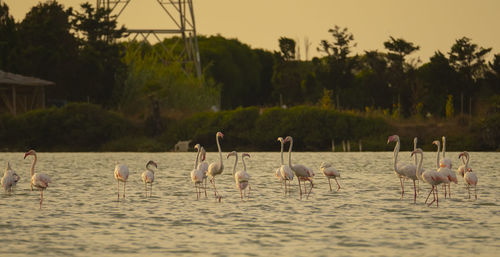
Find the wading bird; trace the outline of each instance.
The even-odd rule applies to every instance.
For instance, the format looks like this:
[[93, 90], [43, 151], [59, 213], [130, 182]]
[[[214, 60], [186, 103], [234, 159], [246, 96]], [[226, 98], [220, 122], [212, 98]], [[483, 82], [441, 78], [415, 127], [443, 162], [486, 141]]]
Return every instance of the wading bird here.
[[422, 177], [423, 181], [427, 183], [433, 187], [430, 191], [425, 203], [427, 203], [427, 199], [428, 199], [431, 193], [433, 193], [433, 196], [434, 200], [428, 204], [429, 207], [432, 203], [436, 202], [436, 206], [438, 207], [438, 203], [439, 201], [438, 199], [437, 188], [436, 186], [441, 183], [441, 175], [435, 170], [431, 169], [424, 172], [422, 172], [423, 153], [422, 149], [418, 148], [410, 154], [413, 156], [415, 154], [420, 154], [421, 156], [419, 160], [419, 163], [417, 167], [417, 175]]
[[224, 168], [223, 164], [222, 157], [221, 147], [219, 141], [219, 137], [223, 139], [223, 133], [217, 131], [216, 136], [216, 143], [218, 148], [219, 158], [219, 162], [215, 162], [211, 163], [208, 167], [207, 175], [211, 177], [210, 181], [213, 186], [214, 190], [214, 194], [217, 198], [218, 194], [216, 189], [215, 180], [215, 176], [216, 176], [222, 173]]
[[43, 192], [48, 186], [50, 182], [51, 184], [51, 179], [48, 175], [39, 173], [35, 173], [35, 167], [37, 160], [37, 156], [36, 151], [32, 149], [25, 153], [24, 158], [25, 160], [27, 156], [28, 156], [32, 155], [34, 158], [32, 163], [30, 172], [31, 176], [31, 190], [32, 190], [34, 186], [38, 188], [40, 192], [40, 209], [41, 209], [43, 201]]
[[330, 191], [332, 191], [332, 189], [330, 179], [333, 178], [334, 178], [337, 184], [337, 191], [341, 188], [337, 180], [337, 177], [341, 178], [340, 177], [340, 172], [336, 169], [334, 168], [330, 162], [322, 162], [320, 166], [320, 169], [325, 176], [328, 180]]
[[[403, 181], [407, 176], [407, 174], [411, 174], [415, 173], [416, 169], [416, 166], [412, 164], [408, 164], [398, 163], [398, 159], [397, 159], [400, 149], [400, 139], [398, 135], [393, 135], [388, 137], [387, 143], [393, 142], [397, 142], [396, 143], [393, 154], [394, 167], [394, 171], [400, 180], [401, 188], [401, 199], [403, 198], [404, 194], [404, 186]], [[416, 192], [416, 188], [414, 186], [415, 190]]]
[[158, 164], [153, 161], [151, 159], [146, 165], [146, 171], [144, 171], [141, 175], [142, 181], [144, 182], [145, 186], [146, 197], [148, 196], [147, 193], [148, 192], [147, 188], [147, 184], [150, 184], [150, 198], [152, 195], [152, 189], [155, 176], [155, 172], [149, 166], [153, 165], [156, 169]]
[[285, 187], [285, 195], [290, 193], [290, 183], [294, 178], [294, 173], [292, 169], [291, 169], [289, 165], [284, 164], [283, 153], [284, 142], [285, 143], [289, 141], [285, 140], [282, 139], [284, 138], [279, 137], [278, 140], [281, 144], [281, 164], [277, 171], [277, 172], [282, 179], [284, 183]]
[[[312, 181], [312, 177], [314, 176], [314, 172], [309, 168], [301, 164], [292, 165], [291, 159], [291, 155], [293, 146], [293, 139], [290, 135], [285, 138], [285, 142], [290, 142], [289, 149], [288, 158], [289, 156], [289, 165], [288, 165], [295, 174], [298, 180], [299, 186], [299, 190], [300, 198], [302, 198], [302, 190], [300, 181], [304, 181], [304, 194], [307, 193], [307, 199], [314, 186], [313, 182]], [[309, 192], [307, 192], [305, 181], [309, 182], [311, 187], [310, 188]]]
[[459, 158], [465, 155], [466, 161], [465, 167], [466, 167], [464, 175], [464, 179], [466, 183], [468, 192], [469, 194], [469, 200], [470, 198], [470, 187], [473, 186], [474, 188], [475, 198], [477, 201], [477, 184], [478, 180], [477, 176], [468, 165], [469, 165], [469, 162], [470, 156], [468, 152], [464, 151], [459, 156]]
[[[194, 167], [190, 174], [192, 182], [194, 183], [195, 188], [197, 196], [197, 201], [200, 197], [201, 193], [201, 189], [204, 179], [207, 175], [201, 170], [199, 164], [198, 166], [198, 161], [201, 154], [201, 148], [199, 144], [197, 144], [193, 147], [198, 150], [197, 151], [197, 155], [195, 161]], [[206, 193], [206, 187], [205, 189], [205, 195]]]
[[6, 168], [3, 176], [1, 179], [1, 184], [5, 191], [5, 192], [9, 192], [9, 195], [12, 191], [12, 187], [14, 187], [20, 179], [20, 178], [11, 167], [9, 162], [7, 162]]
[[116, 163], [114, 171], [114, 177], [117, 181], [118, 201], [119, 199], [119, 182], [122, 181], [123, 183], [123, 198], [125, 198], [125, 192], [126, 184], [129, 174], [129, 168], [125, 165]]

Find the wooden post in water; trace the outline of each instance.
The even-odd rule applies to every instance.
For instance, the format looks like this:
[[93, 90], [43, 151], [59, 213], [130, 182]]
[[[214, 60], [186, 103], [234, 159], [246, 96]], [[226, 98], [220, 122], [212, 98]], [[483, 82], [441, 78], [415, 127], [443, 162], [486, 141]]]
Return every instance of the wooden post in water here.
[[332, 152], [335, 152], [335, 146], [334, 139], [332, 139], [331, 142], [331, 146]]
[[350, 142], [351, 141], [347, 140], [347, 151], [350, 152]]
[[346, 147], [345, 142], [343, 139], [342, 142], [343, 151], [346, 152]]
[[359, 152], [362, 152], [362, 142], [363, 141], [359, 140]]

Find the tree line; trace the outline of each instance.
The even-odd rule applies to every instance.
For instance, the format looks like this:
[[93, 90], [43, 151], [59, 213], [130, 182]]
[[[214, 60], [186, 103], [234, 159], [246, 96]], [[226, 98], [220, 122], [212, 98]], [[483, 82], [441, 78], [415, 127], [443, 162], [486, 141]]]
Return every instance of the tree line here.
[[[3, 2], [0, 6], [0, 69], [54, 81], [57, 85], [48, 92], [48, 99], [60, 99], [70, 102], [89, 102], [145, 118], [138, 110], [149, 109], [156, 103], [163, 109], [189, 110], [190, 112], [203, 111], [215, 106], [225, 110], [250, 106], [277, 106], [318, 105], [340, 110], [379, 111], [396, 118], [413, 116], [422, 117], [428, 115], [443, 117], [472, 112], [477, 113], [491, 111], [496, 102], [494, 96], [500, 94], [500, 54], [496, 54], [487, 62], [493, 48], [484, 48], [474, 43], [472, 39], [465, 37], [457, 39], [446, 53], [438, 51], [425, 63], [410, 57], [420, 49], [417, 44], [392, 36], [383, 43], [385, 51], [367, 50], [360, 54], [352, 54], [356, 44], [354, 36], [348, 29], [335, 26], [326, 34], [330, 38], [320, 41], [317, 47], [322, 56], [306, 60], [297, 59], [296, 42], [292, 39], [282, 36], [278, 41], [280, 51], [276, 52], [253, 48], [235, 39], [227, 39], [220, 35], [212, 36], [200, 36], [198, 41], [203, 68], [203, 77], [200, 81], [190, 75], [183, 74], [181, 67], [173, 65], [167, 67], [161, 62], [162, 47], [144, 42], [124, 42], [126, 28], [117, 26], [116, 17], [111, 16], [108, 10], [95, 8], [89, 3], [82, 4], [80, 10], [66, 9], [56, 1], [49, 1], [35, 5], [19, 23], [10, 15], [8, 6]], [[175, 39], [168, 38], [161, 43], [174, 45]]]

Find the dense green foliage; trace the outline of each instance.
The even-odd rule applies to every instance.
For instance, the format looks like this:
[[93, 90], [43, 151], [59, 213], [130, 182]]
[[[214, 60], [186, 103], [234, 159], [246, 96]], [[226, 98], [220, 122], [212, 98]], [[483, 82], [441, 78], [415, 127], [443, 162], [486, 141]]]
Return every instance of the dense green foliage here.
[[32, 111], [15, 117], [8, 115], [1, 116], [0, 122], [2, 149], [14, 151], [26, 151], [29, 147], [43, 151], [87, 151], [98, 150], [106, 142], [119, 138], [133, 135], [137, 129], [135, 129], [133, 123], [118, 114], [106, 111], [98, 106], [89, 104], [71, 103], [62, 108], [52, 108]]

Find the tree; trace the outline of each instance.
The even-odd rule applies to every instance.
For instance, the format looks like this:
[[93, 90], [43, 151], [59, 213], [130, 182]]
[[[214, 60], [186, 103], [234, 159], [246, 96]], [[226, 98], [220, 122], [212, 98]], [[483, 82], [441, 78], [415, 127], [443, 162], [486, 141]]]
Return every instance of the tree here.
[[[406, 57], [416, 51], [419, 50], [419, 46], [417, 46], [412, 43], [400, 38], [396, 39], [391, 36], [389, 41], [384, 42], [384, 47], [389, 51], [387, 55], [390, 65], [389, 67], [391, 76], [389, 77], [391, 86], [395, 89], [397, 97], [397, 101], [398, 111], [401, 111], [401, 109], [410, 110], [410, 106], [402, 104], [410, 101], [410, 84], [412, 83], [409, 78], [410, 71], [414, 69], [414, 67], [406, 62]], [[403, 96], [403, 103], [401, 101]], [[398, 114], [399, 117], [402, 114]]]
[[296, 42], [292, 39], [284, 37], [280, 37], [279, 42], [279, 46], [281, 53], [281, 57], [286, 61], [290, 61], [295, 59], [295, 50]]
[[[341, 104], [340, 100], [345, 93], [344, 90], [348, 88], [352, 85], [354, 77], [352, 71], [357, 61], [356, 57], [350, 59], [348, 56], [351, 52], [351, 48], [356, 47], [357, 43], [353, 43], [354, 37], [352, 33], [348, 32], [348, 28], [340, 28], [337, 24], [334, 28], [329, 30], [333, 38], [333, 43], [326, 40], [322, 40], [317, 50], [327, 54], [326, 59], [326, 68], [318, 71], [327, 73], [319, 75], [324, 79], [323, 83], [325, 88], [332, 89], [336, 95], [336, 99], [337, 109], [339, 109]], [[349, 107], [346, 103], [345, 107]]]
[[478, 79], [483, 78], [486, 68], [485, 57], [493, 48], [484, 48], [480, 47], [476, 44], [473, 44], [470, 39], [466, 37], [461, 38], [456, 40], [449, 53], [449, 58], [451, 66], [457, 71], [460, 76], [460, 82], [461, 88], [460, 97], [461, 115], [464, 111], [464, 94], [468, 94], [471, 98], [474, 94], [474, 89], [478, 83], [477, 82]]
[[56, 82], [56, 86], [48, 88], [48, 98], [66, 98], [70, 93], [68, 89], [74, 81], [78, 81], [78, 74], [74, 72], [76, 70], [78, 51], [78, 47], [76, 39], [71, 30], [70, 17], [72, 10], [71, 8], [65, 10], [63, 6], [55, 1], [48, 1], [44, 3], [40, 3], [32, 8], [18, 26], [18, 31], [19, 41], [17, 41], [15, 53], [16, 57], [11, 71], [27, 75], [35, 76]]
[[74, 98], [71, 100], [84, 100], [100, 104], [106, 106], [113, 106], [117, 101], [116, 96], [121, 94], [123, 83], [126, 77], [126, 66], [121, 60], [124, 52], [123, 45], [114, 42], [119, 38], [123, 37], [126, 30], [124, 26], [118, 29], [117, 26], [116, 16], [110, 16], [111, 10], [102, 8], [94, 9], [89, 3], [80, 4], [84, 13], [77, 12], [73, 14], [72, 25], [73, 29], [79, 32], [80, 54], [79, 58], [81, 63], [80, 72], [82, 78], [72, 94]]
[[12, 65], [15, 58], [11, 57], [15, 54], [14, 50], [19, 41], [17, 33], [15, 26], [16, 25], [13, 17], [9, 13], [9, 7], [4, 3], [0, 3], [0, 69], [8, 70], [12, 70]]

